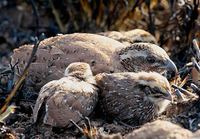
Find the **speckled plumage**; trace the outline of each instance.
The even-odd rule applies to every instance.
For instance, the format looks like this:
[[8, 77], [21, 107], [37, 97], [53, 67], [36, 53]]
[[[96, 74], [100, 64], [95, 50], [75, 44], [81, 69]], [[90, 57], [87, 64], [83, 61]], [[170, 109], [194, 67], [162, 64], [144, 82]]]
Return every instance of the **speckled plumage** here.
[[172, 77], [176, 74], [177, 71], [176, 66], [170, 59], [166, 52], [161, 48], [154, 44], [148, 43], [134, 43], [129, 47], [123, 48], [118, 51], [118, 55], [120, 56], [120, 61], [123, 66], [128, 70], [126, 71], [155, 71], [160, 73], [167, 72], [166, 70], [166, 66], [167, 67], [172, 69], [168, 71], [170, 72], [174, 72], [167, 75]]
[[111, 38], [120, 42], [127, 46], [128, 46], [134, 43], [143, 42], [157, 44], [157, 42], [154, 36], [148, 32], [142, 29], [132, 29], [134, 30], [126, 31], [117, 32], [119, 31], [114, 31], [102, 32], [98, 34]]
[[[98, 92], [97, 94], [98, 89], [94, 86], [95, 82], [94, 78], [93, 78], [91, 70], [88, 64], [79, 62], [75, 63], [73, 63], [68, 66], [65, 73], [65, 77], [61, 78], [62, 79], [52, 81], [43, 86], [40, 92], [34, 108], [33, 115], [34, 122], [38, 122], [39, 119], [42, 119], [42, 122], [45, 124], [58, 127], [64, 127], [69, 125], [70, 123], [70, 119], [71, 119], [75, 122], [77, 122], [81, 120], [82, 116], [89, 116], [93, 110], [98, 100]], [[45, 108], [45, 111], [41, 111], [42, 107]], [[42, 118], [38, 116], [42, 115], [44, 115]]]
[[[70, 63], [75, 62], [85, 62], [90, 65], [94, 75], [104, 72], [109, 73], [114, 72], [135, 71], [133, 72], [144, 71], [155, 71], [159, 72], [168, 71], [175, 73], [177, 69], [174, 63], [170, 59], [164, 50], [161, 48], [159, 46], [147, 43], [139, 44], [134, 44], [131, 46], [126, 46], [121, 43], [109, 38], [99, 35], [84, 33], [75, 33], [73, 34], [61, 35], [43, 40], [40, 44], [35, 57], [30, 67], [29, 71], [29, 75], [26, 81], [26, 86], [34, 87], [35, 90], [39, 90], [44, 84], [52, 80], [61, 78], [63, 73], [65, 69]], [[19, 48], [14, 50], [14, 54], [12, 56], [12, 62], [13, 64], [19, 61], [16, 72], [15, 76], [17, 79], [22, 72], [30, 56], [33, 45], [24, 45]], [[144, 45], [147, 47], [143, 50]], [[138, 50], [139, 47], [143, 48]], [[159, 51], [159, 53], [155, 52]]]
[[109, 117], [112, 117], [133, 125], [140, 125], [149, 121], [153, 119], [164, 111], [172, 99], [170, 87], [169, 83], [166, 78], [157, 73], [153, 72], [148, 73], [144, 72], [135, 73], [125, 72], [123, 73], [117, 73], [109, 74], [105, 73], [99, 74], [95, 77], [97, 84], [101, 89], [100, 98], [100, 102], [105, 114]]

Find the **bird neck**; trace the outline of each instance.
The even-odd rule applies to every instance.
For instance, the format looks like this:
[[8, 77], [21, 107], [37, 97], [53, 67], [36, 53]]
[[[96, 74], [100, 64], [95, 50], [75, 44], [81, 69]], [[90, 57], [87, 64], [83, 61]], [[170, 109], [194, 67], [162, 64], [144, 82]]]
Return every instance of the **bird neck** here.
[[158, 115], [159, 115], [165, 111], [167, 107], [170, 103], [170, 101], [169, 100], [161, 99], [163, 98], [155, 99], [151, 100], [151, 97], [148, 98], [149, 102], [153, 103], [151, 104], [154, 105], [155, 109], [155, 113]]
[[158, 106], [158, 114], [160, 114], [164, 112], [168, 106], [169, 106], [170, 102], [169, 100], [161, 100], [163, 101], [159, 102], [157, 108]]

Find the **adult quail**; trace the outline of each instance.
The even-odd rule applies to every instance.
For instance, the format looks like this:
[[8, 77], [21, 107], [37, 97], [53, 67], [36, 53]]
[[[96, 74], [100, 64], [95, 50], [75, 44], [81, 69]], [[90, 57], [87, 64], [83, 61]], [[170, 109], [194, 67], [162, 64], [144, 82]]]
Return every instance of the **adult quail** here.
[[77, 122], [81, 120], [82, 116], [89, 116], [93, 110], [98, 100], [98, 92], [97, 94], [98, 89], [94, 85], [96, 84], [92, 73], [89, 64], [81, 62], [75, 62], [77, 63], [72, 63], [66, 68], [64, 76], [61, 79], [52, 81], [48, 83], [42, 87], [36, 102], [33, 112], [33, 119], [35, 123], [42, 121], [42, 123], [55, 127], [65, 127], [70, 125], [70, 120]]
[[[84, 33], [73, 33], [75, 34], [61, 35], [43, 40], [40, 44], [35, 57], [30, 67], [29, 71], [29, 75], [26, 81], [26, 86], [32, 86], [35, 90], [39, 90], [44, 84], [52, 80], [61, 78], [63, 73], [65, 69], [70, 63], [75, 62], [85, 62], [90, 65], [94, 75], [104, 72], [108, 73], [113, 72], [120, 72], [129, 71], [133, 72], [144, 71], [154, 71], [162, 73], [165, 72], [168, 77], [173, 77], [177, 71], [176, 65], [172, 61], [164, 50], [158, 46], [154, 44], [146, 43], [135, 43], [130, 46], [126, 46], [119, 42], [109, 38], [99, 35]], [[14, 54], [12, 56], [12, 62], [13, 64], [19, 61], [15, 75], [16, 79], [20, 76], [30, 56], [33, 45], [24, 45], [19, 48], [14, 50]]]
[[122, 32], [115, 31], [111, 31], [98, 33], [98, 34], [111, 38], [120, 42], [127, 46], [132, 45], [130, 44], [141, 42], [145, 42], [150, 43], [157, 44], [157, 42], [154, 36], [148, 32], [142, 29], [132, 29], [134, 30], [126, 31], [120, 31]]
[[105, 73], [101, 73], [95, 76], [97, 84], [101, 90], [100, 97], [99, 101], [105, 115], [109, 119], [116, 119], [131, 125], [136, 126], [143, 124], [155, 118], [163, 112], [164, 112], [167, 107], [170, 103], [172, 101], [171, 90], [169, 83], [166, 78], [159, 74], [155, 72], [139, 72], [137, 73], [125, 72], [123, 73], [115, 73], [111, 74]]

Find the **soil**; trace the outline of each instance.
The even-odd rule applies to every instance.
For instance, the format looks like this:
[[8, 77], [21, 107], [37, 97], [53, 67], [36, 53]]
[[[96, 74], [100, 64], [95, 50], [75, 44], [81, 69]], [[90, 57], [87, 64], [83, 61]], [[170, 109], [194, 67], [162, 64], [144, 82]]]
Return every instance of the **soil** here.
[[[102, 1], [98, 3], [86, 1], [83, 3], [76, 1], [67, 1], [63, 0], [59, 2], [55, 0], [36, 1], [32, 0], [25, 1], [19, 0], [14, 1], [2, 0], [0, 2], [0, 87], [0, 108], [2, 107], [14, 84], [13, 71], [13, 65], [10, 65], [10, 57], [14, 49], [24, 44], [33, 43], [34, 37], [44, 33], [47, 37], [54, 36], [59, 33], [86, 32], [91, 32], [93, 33], [110, 30], [129, 30], [135, 28], [141, 28], [150, 32], [156, 36], [160, 46], [166, 50], [179, 69], [180, 73], [180, 80], [183, 80], [188, 74], [190, 77], [182, 87], [200, 96], [200, 91], [192, 89], [189, 85], [192, 83], [191, 70], [184, 68], [187, 63], [191, 62], [191, 57], [195, 57], [199, 61], [196, 53], [192, 48], [192, 40], [195, 38], [200, 45], [200, 7], [195, 0], [181, 4], [177, 2], [173, 3], [167, 2], [161, 3], [152, 1], [149, 14], [148, 9], [148, 5], [145, 1], [141, 2], [126, 6], [122, 1], [117, 6], [115, 2], [108, 2]], [[22, 86], [18, 91], [17, 95], [13, 98], [10, 104], [17, 106], [13, 112], [9, 111], [9, 116], [2, 120], [0, 114], [0, 138], [67, 138], [85, 138], [83, 134], [75, 127], [69, 129], [53, 128], [50, 133], [49, 127], [39, 126], [32, 123], [32, 111], [38, 95], [25, 87], [27, 86]], [[181, 125], [185, 128], [194, 131], [199, 130], [200, 116], [200, 103], [199, 99], [189, 99], [188, 101], [172, 105], [167, 112], [163, 114], [160, 118]], [[97, 107], [95, 111], [90, 117], [91, 125], [100, 131], [102, 130], [108, 134], [115, 133], [120, 133], [124, 135], [140, 127], [132, 127], [119, 121], [107, 121], [105, 116], [98, 113], [99, 109]], [[141, 6], [143, 9], [143, 13], [139, 11]], [[83, 127], [84, 120], [79, 125]], [[53, 13], [54, 9], [59, 16]], [[198, 88], [200, 84], [196, 83]]]

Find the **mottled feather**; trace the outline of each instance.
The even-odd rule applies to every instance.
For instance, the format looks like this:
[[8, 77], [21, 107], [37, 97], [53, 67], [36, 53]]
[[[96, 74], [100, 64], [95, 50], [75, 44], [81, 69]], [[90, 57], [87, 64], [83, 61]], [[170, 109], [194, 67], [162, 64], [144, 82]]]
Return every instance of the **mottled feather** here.
[[[97, 94], [98, 89], [91, 82], [95, 83], [93, 79], [89, 84], [89, 79], [86, 78], [93, 78], [88, 75], [91, 73], [87, 74], [85, 70], [84, 73], [80, 70], [77, 68], [81, 65], [79, 64], [73, 63], [68, 66], [72, 66], [73, 64], [77, 64], [72, 68], [75, 70], [70, 70], [70, 72], [64, 77], [58, 80], [55, 80], [48, 83], [42, 87], [37, 100], [34, 108], [33, 115], [34, 122], [37, 122], [38, 118], [40, 119], [42, 118], [38, 117], [40, 110], [43, 104], [45, 106], [45, 110], [43, 120], [42, 122], [49, 125], [59, 127], [64, 127], [69, 125], [70, 123], [70, 119], [71, 119], [75, 122], [77, 122], [81, 120], [82, 116], [89, 116], [95, 107], [98, 100], [98, 92]], [[78, 72], [80, 72], [84, 74], [78, 74]], [[86, 63], [87, 67], [89, 67], [88, 63], [87, 65]], [[85, 75], [89, 76], [85, 77]]]
[[[176, 72], [176, 67], [163, 49], [156, 45], [153, 45], [154, 48], [151, 49], [151, 45], [147, 43], [142, 45], [144, 48], [146, 44], [146, 49], [142, 49], [138, 50], [139, 46], [135, 44], [131, 46], [126, 46], [121, 43], [109, 38], [99, 35], [84, 33], [75, 33], [73, 34], [61, 35], [43, 40], [40, 44], [35, 57], [30, 67], [29, 75], [26, 81], [26, 86], [32, 86], [37, 91], [46, 83], [52, 80], [58, 79], [62, 77], [62, 74], [67, 66], [71, 63], [76, 62], [85, 62], [90, 65], [94, 75], [104, 72], [108, 73], [117, 72], [132, 71], [136, 72], [141, 71], [155, 71], [159, 72], [168, 71]], [[12, 56], [12, 63], [16, 63], [16, 61], [20, 61], [16, 68], [20, 70], [16, 70], [15, 78], [18, 78], [21, 74], [30, 56], [33, 45], [24, 45], [19, 48], [14, 50], [14, 54]], [[154, 56], [155, 60], [155, 63], [152, 63], [146, 60], [147, 55]], [[163, 53], [155, 53], [156, 51], [160, 51], [161, 48]], [[173, 67], [167, 65], [169, 65], [170, 62]], [[132, 50], [137, 49], [137, 52]]]
[[100, 102], [105, 114], [109, 116], [123, 121], [129, 124], [135, 125], [139, 125], [147, 122], [153, 119], [164, 111], [170, 102], [165, 97], [171, 100], [170, 87], [169, 83], [166, 78], [154, 72], [147, 73], [145, 72], [133, 73], [125, 72], [123, 73], [117, 73], [109, 74], [105, 73], [99, 74], [95, 77], [97, 84], [102, 91], [100, 94]]

